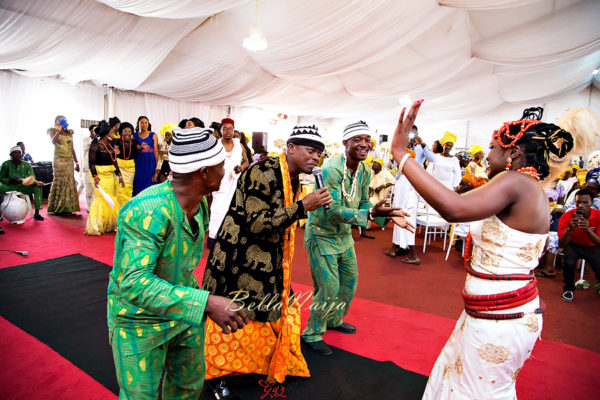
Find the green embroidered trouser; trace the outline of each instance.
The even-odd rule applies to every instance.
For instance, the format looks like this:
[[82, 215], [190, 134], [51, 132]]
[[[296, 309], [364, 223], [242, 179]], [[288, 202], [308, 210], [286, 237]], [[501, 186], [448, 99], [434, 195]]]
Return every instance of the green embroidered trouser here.
[[25, 195], [33, 194], [35, 207], [35, 210], [42, 210], [42, 188], [41, 188], [34, 184], [34, 185], [27, 186], [19, 184], [8, 184], [0, 183], [0, 194], [4, 194], [10, 191], [16, 191], [21, 193]]
[[353, 246], [341, 253], [332, 255], [322, 255], [315, 240], [309, 240], [305, 245], [308, 253], [308, 257], [314, 288], [311, 307], [311, 313], [307, 325], [302, 334], [302, 338], [307, 342], [321, 341], [327, 327], [336, 327], [342, 324], [344, 316], [348, 313], [349, 307], [357, 288], [358, 272], [355, 251]]
[[204, 351], [204, 327], [200, 328], [190, 327], [163, 344], [147, 352], [125, 356], [121, 353], [119, 344], [123, 339], [115, 333], [112, 343], [112, 347], [118, 383], [120, 388], [119, 399], [157, 399], [160, 382], [164, 367], [165, 372], [162, 389], [162, 399], [198, 399], [203, 388], [205, 374]]

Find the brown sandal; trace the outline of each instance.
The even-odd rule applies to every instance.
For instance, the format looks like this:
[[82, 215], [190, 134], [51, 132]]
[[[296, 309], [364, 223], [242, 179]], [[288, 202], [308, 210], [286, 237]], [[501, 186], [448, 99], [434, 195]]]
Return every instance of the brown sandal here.
[[400, 260], [404, 263], [418, 265], [420, 265], [420, 260], [418, 259], [404, 258], [406, 259]]
[[389, 249], [384, 252], [384, 253], [389, 256], [389, 257], [394, 258], [396, 257], [395, 250]]

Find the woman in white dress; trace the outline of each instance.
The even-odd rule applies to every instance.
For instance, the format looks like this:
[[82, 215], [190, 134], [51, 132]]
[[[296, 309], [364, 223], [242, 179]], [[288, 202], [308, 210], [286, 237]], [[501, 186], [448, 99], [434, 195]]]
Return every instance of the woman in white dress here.
[[447, 188], [452, 190], [459, 185], [462, 176], [461, 169], [458, 158], [450, 154], [457, 139], [456, 135], [448, 131], [447, 130], [439, 141], [439, 142], [443, 149], [443, 152], [434, 155], [435, 159], [433, 163], [428, 166], [427, 171]]
[[519, 121], [508, 122], [494, 132], [487, 158], [489, 183], [462, 195], [448, 189], [423, 171], [406, 153], [409, 133], [422, 101], [414, 102], [405, 120], [403, 111], [394, 135], [392, 151], [395, 160], [400, 160], [399, 167], [419, 194], [448, 221], [456, 222], [477, 221], [471, 224], [472, 254], [466, 248], [465, 267], [467, 274], [463, 295], [465, 307], [454, 330], [434, 366], [424, 394], [424, 399], [516, 399], [515, 381], [524, 362], [529, 357], [542, 328], [540, 302], [533, 270], [537, 264], [549, 230], [549, 205], [539, 180], [549, 175], [548, 154], [564, 159], [573, 146], [573, 136], [555, 125], [540, 122], [542, 109], [528, 110]]

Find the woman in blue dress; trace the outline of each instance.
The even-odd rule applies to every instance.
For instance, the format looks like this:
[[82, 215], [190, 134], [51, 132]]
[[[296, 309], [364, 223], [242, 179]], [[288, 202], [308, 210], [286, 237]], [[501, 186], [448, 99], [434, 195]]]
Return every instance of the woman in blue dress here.
[[138, 144], [138, 152], [135, 158], [135, 172], [133, 190], [133, 197], [148, 187], [154, 185], [157, 181], [159, 172], [156, 168], [159, 157], [158, 148], [158, 142], [157, 135], [151, 131], [151, 125], [147, 116], [139, 116], [136, 129], [134, 136]]

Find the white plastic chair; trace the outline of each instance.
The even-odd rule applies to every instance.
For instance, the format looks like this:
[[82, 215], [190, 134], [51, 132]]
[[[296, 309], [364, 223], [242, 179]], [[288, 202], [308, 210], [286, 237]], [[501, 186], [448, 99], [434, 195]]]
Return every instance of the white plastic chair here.
[[[469, 229], [460, 229], [460, 226], [464, 224], [461, 223], [457, 224], [453, 223], [451, 227], [451, 232], [450, 239], [448, 243], [448, 247], [445, 258], [446, 262], [448, 260], [449, 254], [454, 241], [455, 237], [466, 238], [469, 232]], [[465, 247], [466, 243], [463, 243], [462, 250], [462, 257], [464, 258]], [[469, 225], [467, 222], [463, 225]]]
[[[579, 280], [575, 282], [575, 285], [582, 285], [585, 281], [583, 278], [585, 271], [585, 259], [580, 259], [579, 261], [581, 262], [580, 267], [580, 276]], [[556, 258], [560, 255], [564, 256], [563, 248], [559, 248], [556, 253], [553, 262], [553, 267], [555, 267], [556, 263]]]
[[[416, 222], [417, 226], [424, 226], [425, 230], [423, 248], [423, 253], [425, 253], [427, 244], [430, 244], [432, 236], [435, 238], [438, 234], [443, 237], [443, 250], [446, 250], [447, 229], [450, 224], [445, 220], [433, 209], [419, 197], [419, 202], [417, 208], [417, 215]], [[424, 203], [424, 208], [419, 204]]]

